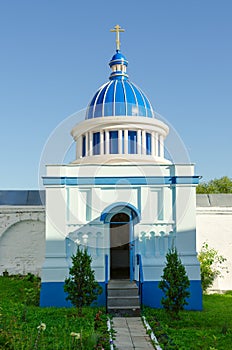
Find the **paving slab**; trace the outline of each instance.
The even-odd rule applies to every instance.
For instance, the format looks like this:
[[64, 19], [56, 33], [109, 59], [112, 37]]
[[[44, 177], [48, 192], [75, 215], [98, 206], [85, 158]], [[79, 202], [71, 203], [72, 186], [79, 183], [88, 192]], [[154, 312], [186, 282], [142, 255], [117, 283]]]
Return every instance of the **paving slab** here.
[[140, 317], [113, 317], [113, 326], [116, 333], [115, 335], [116, 339], [114, 342], [117, 350], [149, 350], [154, 349], [150, 338], [147, 334], [142, 321]]

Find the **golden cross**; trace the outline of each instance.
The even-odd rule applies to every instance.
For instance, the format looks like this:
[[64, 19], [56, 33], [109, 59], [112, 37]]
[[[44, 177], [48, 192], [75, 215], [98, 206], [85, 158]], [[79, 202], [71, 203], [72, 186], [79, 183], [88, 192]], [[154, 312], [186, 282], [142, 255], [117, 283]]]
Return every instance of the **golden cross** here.
[[116, 25], [113, 30], [112, 28], [110, 31], [112, 32], [116, 32], [116, 50], [120, 50], [120, 43], [119, 34], [120, 32], [124, 32], [126, 30], [122, 29], [119, 25]]

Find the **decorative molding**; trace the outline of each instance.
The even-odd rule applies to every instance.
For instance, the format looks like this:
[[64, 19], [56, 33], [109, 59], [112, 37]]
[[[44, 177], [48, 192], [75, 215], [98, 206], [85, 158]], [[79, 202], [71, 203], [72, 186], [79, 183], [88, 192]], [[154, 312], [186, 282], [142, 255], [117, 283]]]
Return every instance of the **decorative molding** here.
[[43, 184], [46, 186], [55, 186], [59, 185], [64, 186], [64, 185], [68, 186], [87, 185], [129, 185], [127, 184], [134, 185], [173, 185], [180, 184], [197, 185], [199, 181], [199, 176], [147, 176], [123, 177], [123, 183], [122, 181], [122, 177], [118, 176], [119, 177], [66, 177], [68, 176], [56, 177], [47, 176], [43, 178]]
[[196, 211], [197, 215], [232, 215], [232, 207], [196, 207]]

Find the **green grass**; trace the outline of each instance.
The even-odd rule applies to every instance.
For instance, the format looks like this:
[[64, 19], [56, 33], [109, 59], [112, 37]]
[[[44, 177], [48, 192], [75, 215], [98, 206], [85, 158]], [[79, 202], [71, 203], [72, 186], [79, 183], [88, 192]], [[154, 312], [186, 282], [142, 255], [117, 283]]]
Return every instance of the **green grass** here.
[[[58, 350], [81, 349], [89, 350], [98, 349], [109, 349], [109, 339], [106, 327], [106, 316], [103, 311], [99, 313], [99, 309], [91, 308], [84, 308], [82, 317], [78, 317], [76, 308], [42, 308], [38, 307], [40, 281], [32, 275], [22, 277], [18, 276], [12, 277], [0, 277], [0, 349], [13, 350]], [[180, 320], [172, 321], [164, 311], [145, 308], [144, 313], [147, 319], [164, 350], [172, 349], [177, 350], [192, 350], [196, 349], [211, 350], [227, 350], [232, 349], [232, 291], [222, 295], [203, 295], [203, 312], [189, 311], [180, 312]], [[46, 323], [46, 331], [40, 331], [36, 328], [42, 323]], [[70, 332], [81, 333], [82, 341], [72, 336]]]
[[180, 320], [171, 320], [164, 310], [156, 310], [148, 308], [144, 308], [144, 314], [158, 339], [163, 350], [169, 349], [188, 350], [200, 349], [207, 350], [227, 350], [232, 349], [232, 292], [229, 292], [223, 295], [216, 294], [203, 296], [203, 311], [182, 311], [180, 314]]
[[[109, 337], [106, 324], [106, 316], [103, 311], [95, 308], [84, 308], [82, 317], [78, 316], [76, 308], [41, 308], [38, 306], [40, 281], [32, 275], [25, 276], [5, 277], [0, 276], [0, 349], [29, 350], [37, 349], [56, 350], [83, 349], [87, 350], [100, 349], [109, 349]], [[46, 324], [46, 329], [39, 331], [38, 326], [42, 323]], [[81, 339], [76, 339], [76, 336], [71, 336], [71, 331], [81, 335]]]

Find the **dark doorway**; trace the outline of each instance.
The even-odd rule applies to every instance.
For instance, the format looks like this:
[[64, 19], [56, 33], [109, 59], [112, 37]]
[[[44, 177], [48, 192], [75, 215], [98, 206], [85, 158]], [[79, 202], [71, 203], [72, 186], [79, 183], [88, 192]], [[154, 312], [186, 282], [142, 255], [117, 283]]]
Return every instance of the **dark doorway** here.
[[130, 279], [130, 253], [129, 249], [130, 239], [130, 218], [127, 214], [123, 213], [116, 213], [112, 218], [110, 222], [110, 267], [111, 265], [110, 273], [111, 279]]

